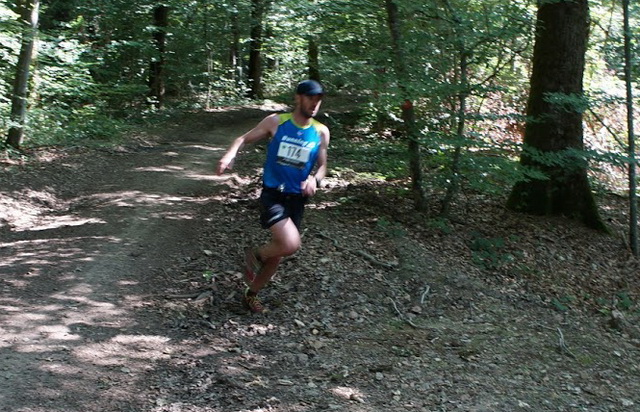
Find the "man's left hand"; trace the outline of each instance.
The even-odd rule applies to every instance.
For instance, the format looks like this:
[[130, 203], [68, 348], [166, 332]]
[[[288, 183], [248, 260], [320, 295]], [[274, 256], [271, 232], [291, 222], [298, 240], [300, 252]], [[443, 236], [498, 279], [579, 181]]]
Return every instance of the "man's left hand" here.
[[317, 181], [315, 177], [316, 176], [309, 176], [306, 180], [302, 182], [301, 186], [303, 195], [309, 197], [314, 195], [317, 189]]

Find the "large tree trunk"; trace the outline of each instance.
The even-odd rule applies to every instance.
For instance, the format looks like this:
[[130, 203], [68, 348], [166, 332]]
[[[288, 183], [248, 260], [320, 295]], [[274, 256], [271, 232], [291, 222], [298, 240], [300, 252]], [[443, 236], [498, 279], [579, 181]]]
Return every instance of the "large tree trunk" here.
[[638, 198], [636, 181], [637, 177], [636, 167], [637, 157], [635, 151], [634, 116], [632, 76], [631, 35], [629, 20], [629, 0], [623, 0], [624, 32], [625, 77], [627, 101], [627, 112], [628, 150], [630, 161], [628, 173], [629, 181], [629, 245], [634, 256], [638, 257], [640, 253], [639, 249], [638, 230]]
[[310, 36], [308, 40], [308, 64], [309, 78], [315, 80], [319, 82], [321, 81], [320, 75], [319, 56], [319, 46], [317, 41], [314, 36]]
[[6, 141], [7, 144], [15, 148], [19, 148], [22, 144], [24, 139], [24, 129], [26, 118], [29, 75], [37, 31], [39, 11], [39, 0], [22, 0], [16, 2], [17, 11], [24, 26], [22, 33], [21, 47], [16, 69], [16, 73], [14, 81], [10, 119], [11, 123]]
[[238, 20], [238, 14], [237, 10], [233, 10], [231, 17], [231, 27], [232, 35], [231, 42], [229, 46], [229, 61], [231, 68], [233, 81], [236, 88], [240, 89], [243, 79], [243, 68], [240, 56], [240, 40], [241, 36], [240, 27]]
[[451, 176], [442, 205], [441, 212], [442, 216], [448, 218], [450, 213], [451, 205], [460, 188], [460, 170], [462, 158], [462, 151], [461, 142], [465, 135], [467, 102], [468, 84], [468, 78], [467, 74], [468, 68], [468, 52], [464, 49], [460, 51], [460, 64], [459, 68], [460, 72], [460, 85], [462, 89], [458, 96], [458, 114], [456, 122], [456, 138], [458, 141], [455, 146], [451, 162]]
[[251, 17], [251, 22], [249, 50], [249, 64], [248, 71], [249, 93], [249, 98], [264, 98], [262, 79], [262, 51], [264, 24], [264, 19], [268, 4], [268, 0], [252, 0]]
[[[578, 157], [567, 158], [565, 162], [549, 166], [538, 160], [526, 148], [531, 148], [542, 153], [560, 154], [569, 149], [583, 150], [582, 109], [576, 104], [567, 103], [583, 97], [583, 75], [589, 27], [589, 12], [587, 0], [539, 1], [530, 91], [527, 110], [527, 122], [524, 139], [525, 149], [521, 157], [521, 165], [541, 170], [549, 177], [545, 180], [535, 179], [515, 184], [508, 202], [508, 207], [516, 211], [544, 215], [564, 215], [581, 221], [589, 227], [606, 230], [600, 218], [587, 176], [586, 162]], [[558, 97], [568, 97], [564, 103], [553, 102], [552, 95]]]
[[149, 85], [150, 89], [150, 93], [154, 101], [156, 107], [160, 108], [164, 105], [165, 89], [164, 69], [165, 61], [166, 38], [168, 23], [169, 7], [162, 5], [158, 5], [153, 9], [155, 30], [153, 36], [157, 54], [150, 64]]
[[394, 52], [394, 67], [398, 80], [399, 86], [403, 95], [404, 102], [401, 106], [402, 114], [402, 118], [404, 122], [406, 136], [408, 141], [409, 163], [409, 170], [412, 180], [412, 190], [414, 198], [414, 206], [416, 210], [423, 212], [427, 210], [427, 199], [423, 184], [423, 176], [421, 162], [421, 157], [419, 139], [419, 132], [416, 124], [414, 106], [410, 98], [407, 84], [408, 80], [407, 69], [405, 66], [405, 57], [403, 51], [402, 42], [398, 12], [398, 8], [393, 0], [386, 0], [388, 23], [392, 39], [392, 45]]

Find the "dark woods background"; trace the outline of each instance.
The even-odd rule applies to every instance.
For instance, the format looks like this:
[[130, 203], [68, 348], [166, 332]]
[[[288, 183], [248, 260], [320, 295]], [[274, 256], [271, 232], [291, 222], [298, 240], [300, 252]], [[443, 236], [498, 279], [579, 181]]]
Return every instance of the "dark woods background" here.
[[[418, 210], [448, 218], [459, 194], [471, 191], [503, 197], [508, 208], [533, 214], [567, 216], [595, 229], [607, 231], [593, 194], [614, 192], [626, 197], [635, 180], [632, 124], [626, 114], [633, 105], [624, 82], [637, 78], [638, 21], [632, 17], [625, 32], [624, 7], [632, 7], [628, 16], [637, 16], [637, 5], [619, 1], [442, 0], [425, 2], [400, 0], [169, 0], [7, 0], [0, 2], [0, 128], [5, 156], [15, 156], [31, 146], [109, 144], [123, 139], [133, 125], [167, 117], [178, 111], [207, 109], [265, 99], [289, 103], [294, 84], [307, 76], [325, 82], [334, 106], [347, 101], [327, 119], [336, 139], [358, 145], [377, 173], [388, 179], [406, 179], [406, 190]], [[636, 196], [629, 196], [630, 242], [633, 247]], [[625, 54], [625, 33], [630, 53]]]

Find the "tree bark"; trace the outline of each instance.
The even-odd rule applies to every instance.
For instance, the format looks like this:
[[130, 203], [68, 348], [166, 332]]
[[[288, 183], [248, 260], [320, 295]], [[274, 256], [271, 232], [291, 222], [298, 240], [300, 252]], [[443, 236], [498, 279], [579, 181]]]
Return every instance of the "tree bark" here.
[[315, 80], [319, 82], [321, 81], [320, 75], [319, 56], [319, 46], [317, 40], [312, 36], [310, 36], [308, 42], [308, 62], [309, 78]]
[[417, 211], [423, 212], [427, 210], [427, 198], [423, 184], [423, 177], [421, 161], [421, 154], [419, 140], [419, 133], [416, 126], [414, 106], [410, 98], [407, 83], [409, 79], [405, 65], [405, 57], [403, 52], [399, 18], [398, 13], [398, 8], [393, 0], [385, 0], [386, 4], [388, 23], [392, 40], [392, 45], [394, 52], [394, 67], [398, 80], [400, 90], [403, 95], [404, 103], [401, 105], [402, 117], [405, 127], [405, 133], [408, 141], [409, 163], [409, 170], [412, 182], [412, 191], [414, 199], [414, 206]]
[[164, 69], [165, 61], [166, 37], [168, 24], [169, 8], [165, 5], [157, 5], [154, 9], [153, 13], [155, 30], [154, 29], [153, 38], [157, 53], [155, 58], [151, 60], [149, 79], [150, 94], [154, 100], [153, 103], [156, 107], [160, 108], [164, 105], [165, 89]]
[[569, 149], [583, 150], [582, 109], [576, 104], [554, 102], [550, 97], [583, 98], [583, 75], [589, 28], [589, 12], [587, 0], [564, 0], [558, 1], [539, 1], [532, 70], [524, 142], [525, 149], [521, 157], [521, 164], [541, 171], [547, 175], [547, 180], [535, 179], [515, 184], [506, 206], [513, 210], [542, 215], [564, 215], [582, 222], [587, 226], [600, 230], [607, 230], [601, 219], [588, 181], [586, 161], [577, 157], [567, 158], [566, 162], [549, 166], [538, 160], [526, 148], [532, 148], [542, 153], [562, 154]]
[[237, 10], [234, 10], [231, 15], [231, 24], [232, 38], [229, 47], [229, 61], [231, 68], [234, 85], [238, 89], [240, 89], [243, 79], [243, 69], [240, 57], [240, 40], [241, 36], [238, 18], [238, 14]]
[[460, 165], [462, 157], [462, 151], [461, 142], [465, 135], [467, 102], [468, 84], [468, 55], [466, 50], [462, 49], [460, 52], [460, 63], [459, 67], [460, 73], [460, 85], [462, 89], [458, 96], [458, 112], [456, 128], [456, 139], [459, 141], [456, 143], [451, 163], [451, 178], [442, 204], [441, 213], [442, 217], [449, 217], [451, 205], [460, 188]]
[[634, 115], [632, 77], [631, 32], [629, 22], [629, 0], [623, 0], [624, 32], [625, 77], [627, 102], [628, 151], [630, 160], [628, 173], [629, 181], [629, 245], [634, 256], [639, 257], [638, 232], [638, 203], [637, 186], [636, 182], [637, 176], [636, 170], [637, 166], [636, 148], [634, 132]]
[[264, 24], [264, 19], [268, 3], [268, 0], [252, 0], [251, 15], [251, 23], [249, 49], [249, 63], [248, 72], [249, 94], [249, 98], [264, 98], [262, 79], [262, 52]]
[[26, 120], [29, 76], [37, 32], [40, 0], [22, 0], [16, 2], [17, 11], [24, 26], [22, 33], [21, 47], [16, 69], [16, 74], [14, 79], [11, 110], [10, 117], [10, 125], [6, 141], [7, 145], [17, 148], [22, 146], [24, 138], [24, 129]]

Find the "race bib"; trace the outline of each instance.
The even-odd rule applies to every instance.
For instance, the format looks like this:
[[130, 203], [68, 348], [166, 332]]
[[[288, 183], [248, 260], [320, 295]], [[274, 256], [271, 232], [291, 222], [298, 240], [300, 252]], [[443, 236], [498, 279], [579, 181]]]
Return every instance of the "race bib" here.
[[296, 145], [284, 142], [281, 142], [278, 149], [277, 155], [278, 163], [281, 164], [303, 169], [309, 160], [311, 151], [310, 149]]

